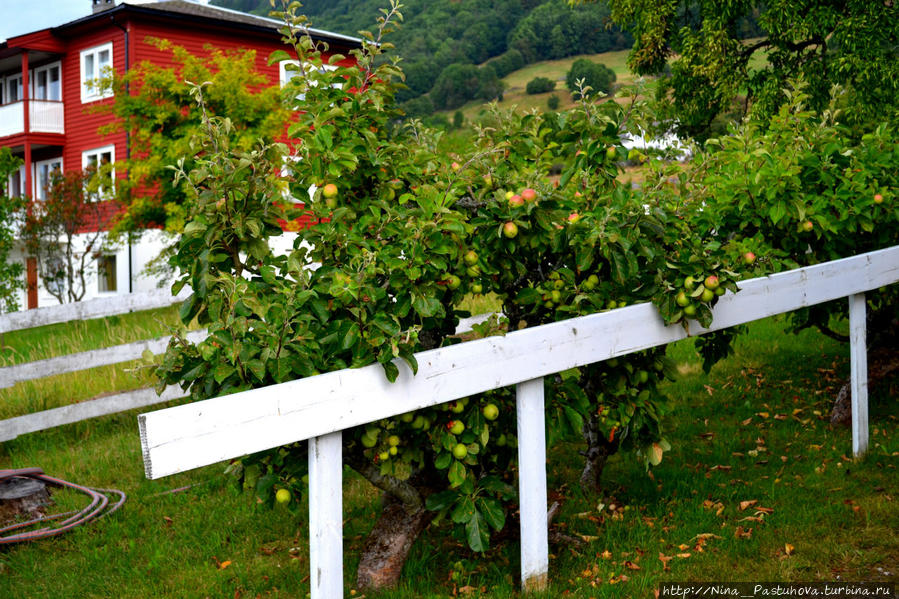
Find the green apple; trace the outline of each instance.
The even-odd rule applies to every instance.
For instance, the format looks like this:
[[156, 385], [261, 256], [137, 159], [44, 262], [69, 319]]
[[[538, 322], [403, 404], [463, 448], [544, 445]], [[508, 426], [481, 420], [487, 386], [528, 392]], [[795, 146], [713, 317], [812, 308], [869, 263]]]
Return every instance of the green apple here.
[[697, 309], [695, 305], [689, 305], [685, 307], [684, 307], [683, 311], [685, 316], [691, 318], [695, 316], [697, 312]]
[[675, 298], [676, 304], [681, 307], [687, 307], [690, 303], [690, 299], [684, 291], [680, 291]]
[[455, 445], [452, 449], [452, 453], [455, 458], [459, 460], [462, 460], [466, 458], [468, 454], [468, 450], [466, 445], [460, 443]]
[[287, 489], [282, 488], [278, 489], [275, 495], [275, 499], [277, 503], [282, 505], [286, 504], [290, 502], [292, 497], [290, 491]]
[[445, 279], [448, 289], [454, 290], [458, 288], [461, 283], [461, 279], [457, 276], [453, 274], [449, 274]]
[[470, 266], [477, 264], [478, 260], [478, 254], [473, 250], [469, 250], [464, 254], [463, 259], [466, 264]]
[[459, 435], [465, 430], [465, 426], [463, 422], [459, 420], [455, 420], [450, 423], [448, 428], [449, 432], [455, 435]]
[[499, 409], [494, 403], [489, 403], [483, 407], [482, 412], [485, 418], [490, 421], [496, 420], [499, 414]]
[[396, 435], [390, 435], [388, 438], [388, 445], [391, 446], [396, 446], [400, 444], [400, 438]]
[[483, 292], [483, 288], [482, 284], [478, 283], [473, 283], [470, 287], [471, 292], [475, 294], [480, 294]]
[[715, 291], [706, 287], [702, 292], [699, 299], [703, 302], [710, 302], [715, 296]]

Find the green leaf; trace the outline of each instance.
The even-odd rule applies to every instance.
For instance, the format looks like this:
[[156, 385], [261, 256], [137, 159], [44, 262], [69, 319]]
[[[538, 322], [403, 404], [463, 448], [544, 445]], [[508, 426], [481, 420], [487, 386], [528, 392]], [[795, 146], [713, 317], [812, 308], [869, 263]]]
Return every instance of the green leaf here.
[[505, 526], [505, 512], [500, 502], [491, 498], [479, 497], [476, 502], [476, 506], [483, 515], [486, 521], [494, 530], [499, 531]]
[[428, 496], [425, 502], [425, 505], [428, 510], [435, 511], [439, 511], [447, 508], [453, 504], [458, 498], [458, 492], [451, 490], [445, 490], [445, 491], [434, 493]]
[[467, 470], [461, 462], [457, 460], [453, 460], [448, 472], [448, 479], [449, 479], [451, 488], [455, 488], [461, 485], [464, 481], [467, 475]]
[[474, 517], [469, 520], [465, 527], [468, 544], [471, 550], [477, 552], [483, 552], [489, 547], [489, 530], [486, 522], [483, 516], [480, 512], [476, 511]]

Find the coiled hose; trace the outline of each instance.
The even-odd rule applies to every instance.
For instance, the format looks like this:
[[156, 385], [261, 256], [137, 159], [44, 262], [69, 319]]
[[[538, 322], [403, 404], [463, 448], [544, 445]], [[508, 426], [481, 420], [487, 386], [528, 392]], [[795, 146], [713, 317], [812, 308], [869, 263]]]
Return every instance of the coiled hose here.
[[[86, 507], [78, 511], [56, 514], [6, 526], [0, 529], [0, 545], [5, 545], [36, 540], [60, 535], [76, 527], [116, 511], [122, 506], [126, 499], [125, 492], [113, 489], [95, 489], [72, 483], [46, 475], [41, 468], [25, 468], [23, 469], [0, 470], [0, 481], [14, 477], [33, 478], [57, 487], [69, 488], [83, 493], [89, 497], [91, 501]], [[62, 519], [56, 526], [25, 530], [43, 523]], [[105, 493], [118, 495], [118, 500], [111, 504]]]

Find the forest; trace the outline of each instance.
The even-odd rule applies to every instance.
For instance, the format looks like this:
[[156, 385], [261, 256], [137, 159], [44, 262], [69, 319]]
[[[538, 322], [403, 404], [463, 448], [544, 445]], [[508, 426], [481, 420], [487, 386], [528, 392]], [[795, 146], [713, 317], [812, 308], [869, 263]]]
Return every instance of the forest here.
[[[402, 102], [419, 99], [406, 105], [409, 114], [427, 114], [436, 109], [453, 109], [473, 98], [494, 99], [502, 96], [501, 78], [525, 65], [536, 61], [629, 48], [633, 41], [631, 36], [612, 24], [608, 4], [603, 1], [572, 7], [564, 0], [409, 0], [403, 3], [404, 24], [390, 39], [402, 57], [407, 89], [399, 90], [397, 99]], [[301, 9], [309, 18], [313, 27], [350, 35], [369, 28], [386, 4], [386, 0], [308, 0]], [[265, 16], [272, 9], [269, 0], [213, 0], [212, 4]]]

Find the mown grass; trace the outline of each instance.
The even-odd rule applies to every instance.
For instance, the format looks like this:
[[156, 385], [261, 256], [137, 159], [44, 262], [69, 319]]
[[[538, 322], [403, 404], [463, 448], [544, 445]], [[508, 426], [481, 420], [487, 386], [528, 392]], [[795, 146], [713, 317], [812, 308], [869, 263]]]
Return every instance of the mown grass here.
[[[782, 320], [771, 319], [751, 325], [749, 334], [739, 339], [735, 354], [704, 375], [691, 340], [669, 347], [681, 375], [666, 388], [675, 403], [666, 428], [673, 448], [650, 476], [630, 454], [617, 456], [607, 465], [602, 496], [586, 495], [577, 483], [580, 461], [575, 443], [555, 447], [548, 456], [550, 499], [563, 503], [552, 529], [580, 541], [551, 544], [550, 589], [536, 597], [650, 597], [662, 581], [760, 581], [899, 580], [899, 508], [896, 495], [899, 406], [889, 381], [871, 389], [871, 450], [863, 460], [851, 460], [851, 432], [828, 424], [829, 405], [839, 382], [848, 374], [848, 348], [807, 330], [800, 336], [787, 334]], [[0, 587], [5, 597], [303, 597], [309, 592], [306, 517], [260, 505], [249, 495], [233, 489], [214, 466], [158, 481], [144, 480], [134, 412], [33, 434], [0, 445], [0, 468], [38, 466], [55, 476], [88, 485], [123, 489], [130, 497], [120, 512], [59, 538], [0, 550]], [[428, 531], [412, 551], [401, 588], [370, 597], [448, 597], [459, 594], [500, 598], [518, 596], [518, 548], [513, 518], [485, 557], [472, 555], [458, 541], [439, 530]], [[358, 551], [375, 514], [377, 494], [349, 471], [345, 483], [346, 588], [349, 594]], [[165, 491], [195, 484], [178, 494]]]

